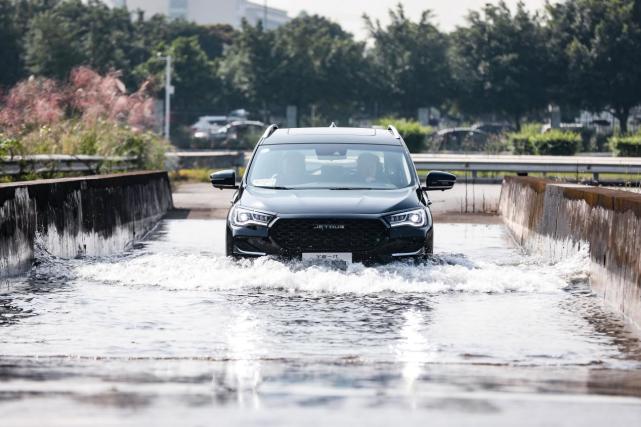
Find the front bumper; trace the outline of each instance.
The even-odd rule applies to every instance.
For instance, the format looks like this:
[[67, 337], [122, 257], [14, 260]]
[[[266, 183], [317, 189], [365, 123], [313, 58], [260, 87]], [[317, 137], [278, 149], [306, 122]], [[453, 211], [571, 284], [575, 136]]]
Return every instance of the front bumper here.
[[[234, 255], [245, 257], [274, 256], [291, 259], [300, 259], [303, 252], [351, 252], [353, 262], [386, 262], [409, 257], [421, 257], [426, 255], [426, 245], [432, 239], [433, 229], [431, 223], [424, 227], [401, 226], [392, 228], [385, 224], [385, 230], [379, 243], [366, 250], [324, 250], [320, 248], [310, 248], [303, 250], [296, 248], [284, 247], [278, 244], [271, 233], [274, 223], [269, 226], [248, 226], [238, 227], [231, 225], [228, 221], [228, 237], [232, 240], [231, 245]], [[340, 222], [340, 218], [334, 219]]]

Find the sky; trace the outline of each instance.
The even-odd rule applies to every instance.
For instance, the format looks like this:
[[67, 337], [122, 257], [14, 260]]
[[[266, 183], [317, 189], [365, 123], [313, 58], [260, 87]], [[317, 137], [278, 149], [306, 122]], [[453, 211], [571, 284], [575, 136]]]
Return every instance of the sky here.
[[[363, 13], [367, 13], [370, 17], [380, 19], [385, 24], [387, 17], [387, 11], [400, 2], [397, 0], [267, 0], [268, 6], [286, 9], [291, 17], [297, 16], [302, 10], [310, 14], [318, 14], [326, 16], [339, 23], [346, 30], [353, 33], [358, 39], [364, 39], [366, 35], [362, 18]], [[401, 0], [408, 16], [418, 18], [423, 10], [428, 9], [433, 11], [440, 29], [446, 31], [452, 30], [458, 25], [464, 24], [464, 19], [469, 10], [477, 10], [487, 3], [498, 3], [498, 0]], [[540, 8], [544, 5], [545, 0], [523, 0], [527, 7], [532, 10]], [[509, 5], [514, 6], [519, 0], [505, 0]], [[263, 0], [253, 0], [254, 2], [262, 4]]]

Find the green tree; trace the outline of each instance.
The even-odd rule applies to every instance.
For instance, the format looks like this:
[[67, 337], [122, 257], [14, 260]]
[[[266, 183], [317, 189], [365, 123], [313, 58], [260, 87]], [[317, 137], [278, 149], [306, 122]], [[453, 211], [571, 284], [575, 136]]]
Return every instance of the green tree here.
[[545, 36], [539, 15], [527, 12], [523, 3], [519, 1], [514, 14], [502, 0], [498, 5], [487, 4], [480, 12], [471, 12], [467, 17], [467, 26], [458, 28], [453, 35], [453, 48], [451, 54], [451, 60], [457, 84], [458, 102], [460, 109], [469, 113], [500, 113], [512, 119], [517, 129], [520, 129], [522, 118], [528, 113], [542, 109], [547, 104], [547, 65], [548, 55]]
[[78, 29], [75, 24], [54, 11], [44, 11], [30, 21], [29, 30], [26, 37], [26, 62], [29, 72], [37, 75], [65, 79], [72, 68], [87, 62], [77, 37]]
[[630, 110], [641, 102], [641, 55], [641, 2], [633, 0], [569, 0], [564, 3], [548, 5], [549, 25], [552, 36], [556, 42], [556, 49], [565, 55], [557, 68], [562, 72], [558, 80], [563, 83], [557, 87], [557, 96], [568, 100], [579, 107], [595, 111], [610, 109], [619, 122], [623, 133], [627, 133]]
[[[209, 113], [217, 108], [220, 102], [221, 86], [216, 63], [210, 60], [199, 44], [198, 39], [194, 37], [180, 37], [173, 41], [170, 46], [160, 46], [156, 50], [172, 56], [173, 62], [172, 84], [175, 88], [175, 94], [172, 99], [172, 112], [179, 124], [186, 124], [192, 121], [195, 117]], [[165, 62], [156, 57], [151, 57], [148, 61], [137, 68], [136, 72], [141, 79], [150, 76], [155, 76], [156, 86], [160, 92], [164, 90], [164, 78]]]
[[223, 54], [225, 47], [231, 44], [236, 33], [232, 26], [223, 24], [217, 25], [198, 25], [192, 22], [181, 20], [172, 20], [167, 23], [168, 36], [169, 40], [173, 40], [179, 37], [197, 37], [200, 46], [210, 59], [220, 58]]
[[274, 32], [265, 31], [260, 23], [254, 27], [243, 21], [241, 25], [241, 30], [224, 56], [220, 65], [220, 73], [224, 81], [228, 93], [235, 93], [239, 98], [250, 106], [261, 108], [278, 101], [275, 89], [279, 83], [276, 76], [276, 72], [279, 66], [278, 52], [274, 50]]
[[79, 37], [83, 54], [87, 59], [86, 65], [99, 72], [104, 73], [114, 70], [129, 70], [132, 65], [130, 58], [130, 54], [133, 48], [132, 43], [134, 36], [134, 28], [127, 10], [123, 8], [109, 8], [104, 3], [97, 0], [91, 0], [85, 5], [78, 0], [64, 2], [57, 8], [58, 12], [67, 19], [74, 22], [79, 28], [78, 38]]
[[21, 57], [22, 51], [22, 46], [20, 42], [21, 36], [20, 30], [16, 23], [16, 10], [14, 2], [10, 0], [0, 0], [0, 60], [2, 64], [0, 68], [0, 87], [9, 87], [19, 80], [23, 75], [23, 66]]
[[364, 18], [370, 34], [375, 43], [369, 55], [378, 76], [374, 83], [379, 95], [385, 98], [387, 102], [408, 117], [415, 117], [417, 108], [429, 106], [440, 107], [451, 95], [451, 74], [447, 57], [448, 39], [433, 23], [431, 11], [424, 11], [417, 23], [406, 16], [402, 5], [400, 3], [396, 9], [389, 12], [391, 21], [384, 29], [378, 21], [374, 22], [366, 14]]
[[221, 62], [221, 72], [229, 86], [236, 90], [255, 108], [278, 108], [281, 112], [285, 105], [296, 105], [301, 113], [313, 109], [322, 116], [335, 115], [359, 98], [365, 71], [364, 44], [355, 42], [351, 34], [344, 31], [339, 25], [319, 16], [301, 16], [273, 31], [265, 31], [260, 23], [255, 27], [245, 23]]
[[79, 0], [68, 0], [57, 4], [51, 9], [40, 13], [31, 18], [26, 39], [26, 60], [30, 72], [51, 77], [64, 78], [71, 69], [79, 65], [86, 65], [102, 73], [114, 70], [127, 70], [131, 68], [130, 56], [133, 50], [132, 41], [134, 37], [133, 27], [128, 12], [121, 8], [110, 9], [103, 3], [96, 0], [91, 0], [86, 4]]
[[280, 57], [275, 72], [278, 84], [276, 91], [279, 99], [303, 109], [314, 105], [322, 115], [327, 115], [343, 106], [352, 104], [359, 96], [365, 67], [364, 44], [355, 42], [351, 34], [343, 30], [341, 26], [323, 17], [315, 16], [302, 16], [275, 30], [275, 50]]

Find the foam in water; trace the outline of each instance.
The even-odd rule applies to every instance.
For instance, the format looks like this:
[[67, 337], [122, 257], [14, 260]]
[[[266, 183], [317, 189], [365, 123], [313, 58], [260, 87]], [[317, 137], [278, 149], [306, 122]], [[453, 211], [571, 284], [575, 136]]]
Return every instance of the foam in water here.
[[420, 264], [399, 262], [383, 266], [368, 267], [361, 264], [354, 264], [343, 270], [320, 265], [309, 266], [298, 262], [283, 262], [271, 258], [237, 261], [211, 254], [178, 254], [152, 253], [120, 260], [117, 265], [110, 261], [100, 260], [79, 265], [74, 271], [80, 279], [130, 286], [155, 286], [173, 290], [226, 290], [260, 288], [291, 291], [367, 294], [381, 292], [413, 292], [433, 294], [448, 292], [502, 293], [511, 292], [557, 292], [563, 290], [573, 278], [585, 276], [586, 260], [583, 254], [556, 264], [548, 265], [539, 260], [526, 258], [519, 263], [503, 264], [486, 261], [473, 262], [461, 255], [440, 255], [432, 261]]

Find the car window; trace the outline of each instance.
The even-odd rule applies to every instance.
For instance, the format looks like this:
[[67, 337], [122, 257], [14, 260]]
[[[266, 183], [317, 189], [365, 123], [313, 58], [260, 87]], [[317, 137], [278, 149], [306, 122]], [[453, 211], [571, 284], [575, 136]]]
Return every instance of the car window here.
[[284, 144], [262, 146], [257, 150], [248, 174], [248, 183], [253, 186], [264, 187], [281, 187], [299, 189], [394, 189], [403, 188], [413, 184], [413, 176], [404, 150], [399, 146], [352, 144]]

